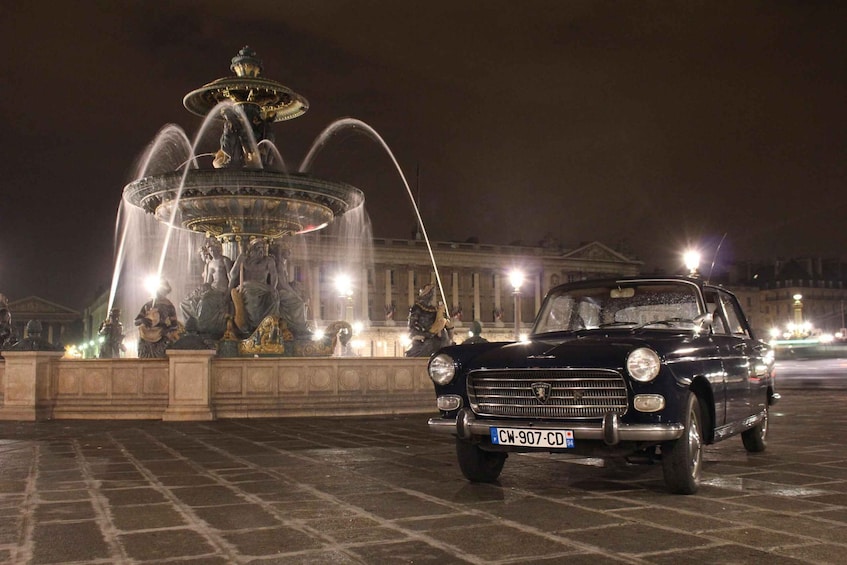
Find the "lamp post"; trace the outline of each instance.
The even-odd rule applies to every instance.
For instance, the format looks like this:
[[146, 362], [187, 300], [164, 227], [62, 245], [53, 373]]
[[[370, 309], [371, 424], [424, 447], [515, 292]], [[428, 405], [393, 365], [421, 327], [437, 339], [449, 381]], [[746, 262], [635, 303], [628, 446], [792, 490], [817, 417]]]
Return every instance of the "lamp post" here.
[[518, 270], [512, 270], [509, 276], [510, 282], [513, 288], [514, 304], [514, 324], [515, 340], [520, 341], [521, 310], [521, 306], [520, 302], [521, 296], [521, 288], [524, 278], [524, 274]]
[[802, 295], [798, 293], [793, 295], [794, 324], [796, 328], [797, 333], [803, 332], [804, 328], [803, 319], [803, 312]]

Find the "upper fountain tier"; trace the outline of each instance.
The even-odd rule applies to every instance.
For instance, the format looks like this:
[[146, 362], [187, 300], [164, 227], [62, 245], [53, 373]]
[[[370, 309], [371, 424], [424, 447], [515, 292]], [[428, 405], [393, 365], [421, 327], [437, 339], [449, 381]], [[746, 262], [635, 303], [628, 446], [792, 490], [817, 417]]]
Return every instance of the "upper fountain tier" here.
[[185, 107], [194, 114], [205, 117], [208, 113], [220, 104], [228, 101], [239, 105], [248, 104], [259, 108], [259, 116], [263, 122], [283, 121], [298, 117], [308, 111], [309, 105], [306, 99], [289, 88], [277, 82], [259, 76], [264, 68], [253, 50], [244, 46], [232, 60], [231, 70], [236, 73], [235, 77], [220, 78], [187, 94], [183, 101]]
[[214, 155], [213, 168], [200, 168], [196, 157], [188, 156], [186, 170], [145, 176], [128, 184], [124, 190], [124, 200], [155, 216], [158, 221], [178, 228], [205, 233], [224, 239], [255, 236], [273, 239], [283, 236], [321, 229], [340, 215], [362, 204], [365, 199], [361, 191], [348, 184], [316, 178], [303, 174], [292, 174], [268, 169], [278, 155], [272, 145], [273, 133], [270, 126], [273, 122], [291, 119], [301, 115], [308, 109], [308, 102], [290, 89], [276, 82], [259, 77], [263, 66], [250, 47], [245, 47], [233, 58], [231, 68], [237, 76], [216, 80], [186, 95], [183, 104], [191, 112], [223, 123], [219, 150]]

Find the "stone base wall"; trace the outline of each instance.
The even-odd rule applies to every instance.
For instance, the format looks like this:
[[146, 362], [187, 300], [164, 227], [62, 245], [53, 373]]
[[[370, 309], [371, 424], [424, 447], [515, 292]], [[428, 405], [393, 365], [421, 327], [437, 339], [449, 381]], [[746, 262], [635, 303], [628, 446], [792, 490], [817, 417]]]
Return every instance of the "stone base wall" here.
[[167, 359], [157, 360], [124, 359], [108, 360], [76, 360], [62, 359], [54, 364], [52, 378], [55, 382], [56, 396], [52, 411], [52, 419], [160, 419], [168, 404], [169, 365]]
[[177, 351], [169, 354], [169, 359], [143, 360], [139, 359], [87, 360], [66, 359], [35, 352], [4, 352], [8, 357], [0, 363], [0, 420], [83, 419], [134, 419], [207, 420], [217, 418], [256, 418], [337, 415], [381, 415], [407, 413], [432, 413], [436, 412], [433, 386], [426, 373], [426, 358], [270, 358], [223, 359], [214, 357], [212, 352]]
[[238, 418], [296, 416], [387, 414], [435, 411], [435, 398], [433, 384], [426, 375], [426, 359], [387, 358], [325, 358], [321, 359], [287, 358], [288, 359], [215, 360], [212, 365], [212, 401], [217, 417]]

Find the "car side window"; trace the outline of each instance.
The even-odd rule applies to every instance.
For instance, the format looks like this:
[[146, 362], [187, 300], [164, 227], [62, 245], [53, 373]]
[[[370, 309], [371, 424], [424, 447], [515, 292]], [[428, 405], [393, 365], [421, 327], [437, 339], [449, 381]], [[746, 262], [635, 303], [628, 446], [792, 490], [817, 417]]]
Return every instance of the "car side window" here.
[[719, 298], [726, 316], [729, 326], [728, 326], [731, 334], [748, 338], [750, 337], [746, 324], [745, 319], [737, 302], [731, 294], [720, 292]]
[[713, 318], [712, 323], [712, 329], [714, 334], [723, 335], [727, 335], [726, 325], [724, 321], [724, 316], [722, 311], [721, 304], [715, 292], [706, 293], [706, 304], [708, 312], [712, 314]]

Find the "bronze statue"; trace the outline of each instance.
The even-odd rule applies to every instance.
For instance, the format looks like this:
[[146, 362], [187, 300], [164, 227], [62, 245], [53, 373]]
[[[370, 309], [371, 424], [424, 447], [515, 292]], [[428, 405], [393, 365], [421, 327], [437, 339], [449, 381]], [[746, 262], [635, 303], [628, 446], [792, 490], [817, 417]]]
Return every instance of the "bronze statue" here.
[[469, 331], [470, 337], [462, 342], [462, 344], [488, 343], [488, 340], [480, 336], [482, 329], [480, 322], [475, 319], [471, 324], [470, 330]]
[[277, 288], [279, 303], [278, 313], [296, 338], [310, 335], [306, 322], [306, 306], [305, 301], [298, 288], [296, 281], [290, 279], [288, 268], [288, 260], [290, 256], [290, 250], [277, 241], [272, 248], [278, 273], [277, 280]]
[[268, 246], [265, 238], [254, 238], [249, 244], [247, 250], [239, 255], [229, 272], [231, 294], [235, 309], [235, 322], [241, 333], [252, 334], [266, 316], [277, 316], [279, 312], [278, 271], [275, 259], [267, 254]]
[[12, 323], [11, 312], [8, 305], [8, 300], [5, 295], [0, 294], [0, 350], [9, 348], [15, 344], [18, 340], [13, 328]]
[[139, 329], [138, 358], [166, 358], [165, 349], [178, 339], [180, 330], [175, 308], [172, 302], [166, 298], [172, 288], [167, 281], [163, 281], [156, 292], [156, 296], [145, 304], [135, 319], [135, 324]]
[[204, 261], [203, 278], [203, 284], [192, 292], [179, 306], [187, 327], [195, 328], [198, 334], [218, 338], [226, 331], [227, 318], [230, 314], [229, 283], [229, 272], [232, 267], [232, 260], [223, 254], [222, 244], [216, 238], [208, 238], [200, 250], [200, 257]]
[[443, 303], [438, 300], [437, 286], [428, 283], [419, 292], [419, 296], [415, 303], [410, 309], [408, 325], [412, 343], [405, 355], [409, 357], [428, 357], [440, 348], [453, 343], [452, 335], [453, 325]]
[[117, 308], [112, 308], [109, 312], [107, 319], [101, 323], [98, 333], [104, 340], [100, 347], [99, 357], [102, 359], [116, 358], [120, 358], [126, 349], [123, 343], [124, 337], [123, 330], [123, 326], [120, 320], [121, 311]]

